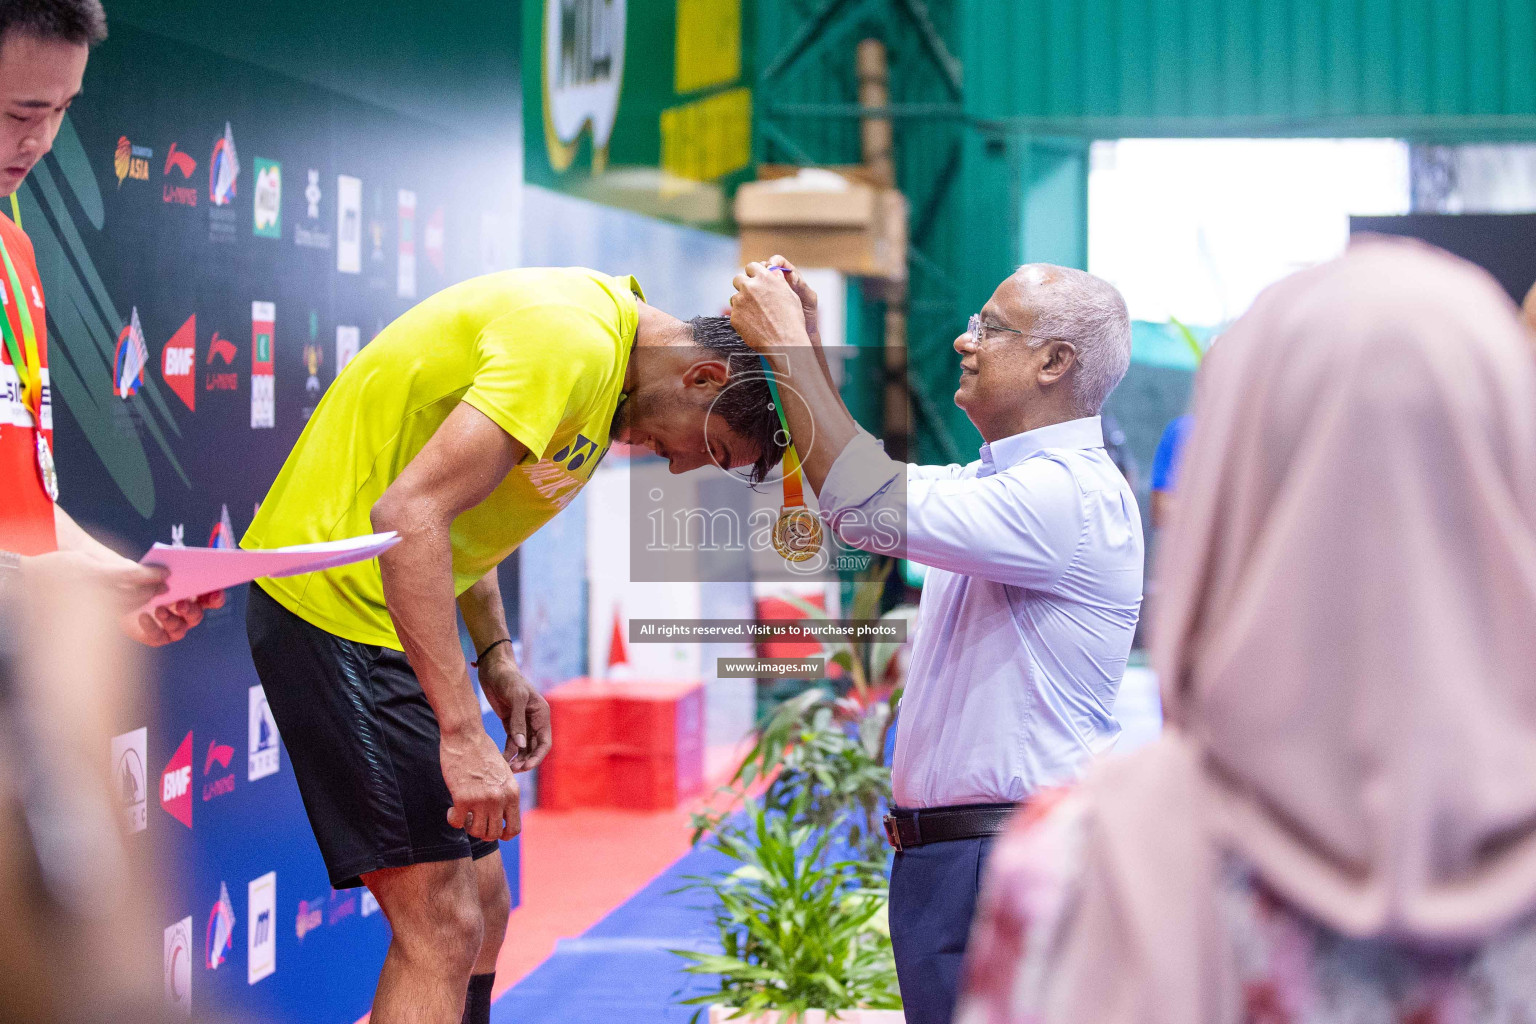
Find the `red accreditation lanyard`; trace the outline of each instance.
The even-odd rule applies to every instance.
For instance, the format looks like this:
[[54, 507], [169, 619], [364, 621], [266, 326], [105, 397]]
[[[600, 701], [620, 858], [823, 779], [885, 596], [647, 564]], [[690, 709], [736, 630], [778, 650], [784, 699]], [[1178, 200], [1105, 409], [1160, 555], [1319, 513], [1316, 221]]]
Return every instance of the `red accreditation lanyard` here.
[[[3, 237], [0, 235], [0, 255], [3, 259], [8, 286], [7, 305], [14, 300], [21, 326], [22, 337], [19, 341], [7, 315], [0, 310], [0, 328], [9, 357], [21, 383], [23, 404], [31, 414], [35, 430], [37, 466], [44, 489], [51, 501], [58, 501], [58, 480], [53, 454], [43, 431], [42, 408], [42, 362], [34, 323], [20, 279]], [[19, 225], [19, 208], [13, 193], [12, 208]]]

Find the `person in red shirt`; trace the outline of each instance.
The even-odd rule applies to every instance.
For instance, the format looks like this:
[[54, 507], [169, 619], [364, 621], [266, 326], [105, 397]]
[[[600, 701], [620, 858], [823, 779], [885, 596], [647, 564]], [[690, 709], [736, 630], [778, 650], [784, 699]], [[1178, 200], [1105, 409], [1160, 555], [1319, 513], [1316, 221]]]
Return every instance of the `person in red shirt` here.
[[[45, 304], [31, 242], [16, 223], [0, 214], [0, 408], [0, 584], [19, 578], [24, 593], [28, 580], [57, 575], [89, 578], [117, 593], [125, 608], [135, 609], [164, 589], [164, 570], [138, 565], [87, 534], [59, 504], [48, 371]], [[79, 93], [91, 46], [105, 38], [105, 15], [98, 0], [3, 0], [0, 4], [0, 197], [12, 196], [35, 165], [49, 152], [67, 109]], [[123, 618], [125, 633], [144, 644], [157, 646], [179, 640], [201, 620], [204, 609], [223, 605], [222, 592], [145, 613], [129, 612]]]

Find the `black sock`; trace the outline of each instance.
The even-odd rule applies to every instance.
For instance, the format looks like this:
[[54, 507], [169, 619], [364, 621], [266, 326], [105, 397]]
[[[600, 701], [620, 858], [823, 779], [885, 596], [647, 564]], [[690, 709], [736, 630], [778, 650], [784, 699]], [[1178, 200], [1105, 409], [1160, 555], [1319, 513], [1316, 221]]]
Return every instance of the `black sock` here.
[[489, 1024], [492, 993], [495, 976], [494, 972], [472, 975], [469, 980], [465, 1007], [461, 1024]]

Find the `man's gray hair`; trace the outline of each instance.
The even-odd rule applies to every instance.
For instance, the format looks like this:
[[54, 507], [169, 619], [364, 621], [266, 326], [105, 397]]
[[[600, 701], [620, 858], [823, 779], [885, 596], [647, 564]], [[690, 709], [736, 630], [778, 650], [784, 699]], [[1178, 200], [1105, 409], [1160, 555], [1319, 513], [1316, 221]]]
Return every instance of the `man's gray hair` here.
[[1027, 265], [1019, 268], [1020, 273], [1036, 268], [1051, 273], [1051, 282], [1031, 290], [1030, 305], [1036, 317], [1029, 333], [1039, 339], [1067, 341], [1075, 346], [1077, 359], [1074, 382], [1075, 402], [1083, 415], [1098, 415], [1107, 398], [1128, 371], [1131, 353], [1131, 327], [1126, 304], [1119, 291], [1105, 280], [1080, 270], [1051, 265]]

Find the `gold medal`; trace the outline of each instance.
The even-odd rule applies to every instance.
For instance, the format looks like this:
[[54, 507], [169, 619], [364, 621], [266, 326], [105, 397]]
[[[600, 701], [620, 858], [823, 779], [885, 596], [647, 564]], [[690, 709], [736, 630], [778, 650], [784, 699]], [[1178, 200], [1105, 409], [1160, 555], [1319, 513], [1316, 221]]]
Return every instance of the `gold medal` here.
[[57, 503], [59, 496], [59, 488], [58, 477], [55, 463], [50, 446], [39, 428], [36, 433], [37, 462], [39, 471], [44, 489], [52, 502]]
[[823, 535], [820, 519], [814, 512], [802, 505], [783, 507], [773, 529], [772, 542], [776, 551], [789, 562], [800, 562], [812, 558], [821, 550]]

